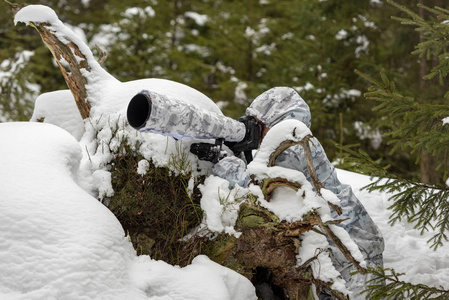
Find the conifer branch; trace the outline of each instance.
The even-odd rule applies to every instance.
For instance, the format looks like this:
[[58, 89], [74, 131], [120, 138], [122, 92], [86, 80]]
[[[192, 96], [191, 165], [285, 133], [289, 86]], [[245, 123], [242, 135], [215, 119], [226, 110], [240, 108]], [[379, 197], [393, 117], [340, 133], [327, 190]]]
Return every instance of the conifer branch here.
[[375, 161], [363, 150], [359, 148], [357, 152], [349, 148], [351, 147], [336, 144], [336, 147], [350, 154], [351, 155], [344, 160], [352, 163], [356, 166], [357, 171], [363, 174], [366, 174], [372, 177], [382, 177], [387, 174], [387, 170], [391, 165], [383, 166], [380, 165], [380, 160]]
[[393, 139], [387, 143], [394, 144], [390, 154], [406, 147], [412, 148], [412, 153], [420, 154], [425, 153], [431, 153], [435, 155], [440, 162], [438, 168], [445, 171], [449, 168], [445, 162], [444, 158], [449, 158], [449, 127], [443, 124], [443, 119], [449, 115], [449, 106], [443, 105], [419, 104], [414, 98], [404, 96], [397, 91], [395, 87], [384, 74], [381, 74], [382, 82], [376, 80], [357, 70], [355, 72], [370, 83], [369, 91], [365, 94], [365, 98], [381, 103], [372, 110], [378, 111], [381, 115], [386, 116], [396, 125], [392, 130], [384, 135]]
[[404, 18], [392, 17], [392, 18], [401, 22], [401, 24], [416, 26], [416, 30], [421, 32], [425, 40], [417, 45], [415, 51], [411, 53], [419, 56], [420, 58], [426, 55], [429, 60], [432, 56], [438, 59], [439, 62], [425, 78], [426, 79], [431, 79], [437, 76], [439, 77], [440, 84], [443, 84], [443, 78], [447, 77], [449, 65], [447, 50], [449, 46], [449, 10], [437, 7], [433, 9], [419, 3], [418, 7], [422, 8], [436, 16], [436, 21], [427, 21], [411, 10], [402, 5], [398, 4], [392, 0], [388, 0], [389, 3], [408, 15], [411, 19]]
[[398, 278], [404, 274], [400, 273], [397, 273], [392, 269], [372, 268], [368, 268], [368, 272], [375, 276], [368, 283], [367, 289], [362, 292], [366, 297], [368, 299], [442, 299], [449, 299], [449, 291], [442, 288], [430, 287], [423, 284], [412, 284], [401, 280]]

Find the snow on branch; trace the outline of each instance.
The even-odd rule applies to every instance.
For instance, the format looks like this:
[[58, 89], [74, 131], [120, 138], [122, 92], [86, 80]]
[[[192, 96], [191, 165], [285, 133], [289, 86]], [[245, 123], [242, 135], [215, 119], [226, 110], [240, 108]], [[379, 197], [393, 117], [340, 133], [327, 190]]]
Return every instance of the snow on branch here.
[[91, 106], [89, 102], [87, 87], [88, 84], [101, 78], [111, 78], [112, 76], [107, 73], [94, 58], [91, 50], [79, 37], [59, 20], [56, 14], [51, 8], [41, 5], [29, 5], [18, 9], [14, 19], [15, 24], [21, 22], [33, 27], [37, 30], [46, 46], [49, 48], [57, 63], [67, 84], [74, 96], [78, 108], [83, 119], [89, 118]]
[[[263, 141], [255, 158], [248, 166], [248, 171], [253, 180], [258, 183], [266, 200], [259, 199], [262, 205], [268, 209], [276, 211], [274, 203], [270, 203], [271, 196], [278, 187], [287, 187], [296, 191], [296, 196], [301, 198], [303, 206], [296, 206], [300, 208], [292, 213], [297, 217], [283, 226], [289, 235], [302, 231], [305, 223], [318, 227], [316, 230], [318, 233], [312, 231], [303, 237], [303, 245], [298, 256], [299, 267], [306, 267], [311, 264], [315, 280], [333, 283], [331, 288], [346, 294], [344, 285], [338, 277], [338, 273], [331, 264], [329, 256], [319, 255], [311, 255], [306, 248], [311, 248], [306, 245], [311, 236], [324, 233], [329, 239], [333, 241], [342, 253], [356, 268], [360, 272], [364, 273], [366, 264], [360, 251], [355, 243], [346, 231], [335, 225], [344, 221], [332, 219], [329, 207], [333, 208], [340, 215], [341, 209], [338, 198], [331, 192], [325, 189], [316, 172], [313, 163], [311, 147], [313, 137], [308, 127], [303, 123], [297, 120], [287, 120], [279, 123], [270, 129]], [[296, 170], [288, 169], [275, 165], [276, 158], [287, 149], [296, 145], [303, 147], [308, 171], [313, 183], [314, 190], [303, 173]], [[313, 247], [311, 251], [315, 253], [317, 249], [325, 249], [328, 245], [326, 239], [320, 242], [320, 247]], [[323, 264], [332, 271], [322, 272]], [[337, 293], [333, 295], [342, 300], [343, 295]]]

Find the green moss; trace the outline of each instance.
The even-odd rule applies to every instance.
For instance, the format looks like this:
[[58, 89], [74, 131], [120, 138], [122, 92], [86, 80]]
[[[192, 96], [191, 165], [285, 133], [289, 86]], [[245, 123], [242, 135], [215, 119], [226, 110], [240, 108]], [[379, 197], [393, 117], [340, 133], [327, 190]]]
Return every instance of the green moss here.
[[147, 173], [142, 176], [137, 173], [138, 162], [144, 158], [128, 148], [117, 156], [111, 169], [112, 183], [115, 193], [109, 200], [109, 209], [115, 214], [125, 230], [129, 235], [132, 242], [139, 255], [146, 254], [155, 259], [160, 259], [172, 264], [187, 265], [199, 250], [194, 250], [201, 245], [196, 239], [189, 242], [181, 242], [182, 238], [188, 234], [190, 230], [199, 225], [202, 219], [202, 211], [199, 204], [200, 196], [199, 191], [195, 189], [192, 196], [187, 189], [190, 173], [176, 176], [172, 174], [168, 168], [158, 168], [151, 164]]
[[204, 246], [203, 251], [210, 259], [220, 264], [222, 264], [228, 257], [230, 253], [234, 247], [237, 239], [233, 236], [226, 234], [221, 234], [220, 236], [210, 241]]
[[265, 219], [262, 217], [255, 215], [247, 215], [249, 216], [242, 217], [240, 221], [241, 226], [244, 228], [254, 228], [262, 226], [265, 224]]

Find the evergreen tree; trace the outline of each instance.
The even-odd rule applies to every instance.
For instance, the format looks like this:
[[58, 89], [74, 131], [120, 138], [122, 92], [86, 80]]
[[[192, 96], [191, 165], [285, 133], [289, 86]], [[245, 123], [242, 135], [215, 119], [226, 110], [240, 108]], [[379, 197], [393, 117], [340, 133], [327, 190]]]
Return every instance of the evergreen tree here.
[[[67, 88], [63, 78], [55, 65], [51, 54], [45, 46], [33, 28], [22, 26], [14, 26], [13, 20], [14, 16], [9, 3], [1, 2], [0, 19], [2, 25], [0, 33], [0, 121], [27, 120], [31, 117], [34, 100], [41, 93]], [[87, 29], [92, 26], [82, 22], [94, 22], [99, 19], [95, 17], [101, 9], [103, 1], [97, 0], [90, 0], [85, 6], [81, 0], [60, 1], [52, 0], [44, 0], [39, 3], [53, 8], [63, 20], [73, 26]], [[24, 6], [26, 1], [11, 1]]]
[[[448, 179], [449, 157], [448, 149], [449, 137], [449, 130], [446, 124], [449, 113], [449, 106], [440, 104], [431, 103], [426, 94], [419, 94], [420, 102], [414, 97], [403, 95], [396, 87], [395, 83], [382, 74], [380, 81], [363, 74], [358, 73], [370, 83], [369, 92], [365, 93], [366, 98], [378, 102], [377, 111], [396, 127], [386, 134], [391, 137], [392, 153], [402, 150], [414, 152], [418, 158], [424, 153], [430, 153], [434, 155], [439, 163], [436, 169], [443, 174], [443, 180], [435, 184], [420, 183], [388, 173], [385, 167], [380, 167], [362, 151], [358, 153], [353, 152], [358, 158], [362, 170], [378, 178], [375, 182], [366, 187], [371, 191], [378, 190], [392, 193], [392, 215], [390, 221], [393, 224], [403, 219], [415, 224], [415, 227], [423, 232], [428, 231], [434, 232], [434, 236], [429, 241], [431, 248], [436, 249], [448, 240], [449, 224], [449, 190], [444, 179]], [[422, 59], [435, 60], [437, 63], [425, 77], [428, 81], [437, 77], [441, 85], [445, 82], [449, 69], [448, 56], [447, 52], [449, 44], [449, 10], [437, 7], [433, 9], [423, 5], [418, 6], [432, 14], [435, 18], [428, 20], [424, 19], [418, 14], [408, 8], [390, 0], [388, 2], [409, 16], [405, 18], [394, 18], [403, 24], [415, 26], [422, 34], [425, 39], [417, 46], [414, 53]], [[424, 285], [414, 285], [398, 280], [398, 274], [391, 270], [371, 270], [377, 279], [373, 281], [367, 296], [374, 297], [385, 296], [396, 299], [419, 299], [431, 297], [437, 299], [448, 299], [449, 291], [442, 289], [431, 288]], [[383, 280], [387, 280], [385, 287], [379, 283]], [[443, 98], [449, 99], [449, 91]]]

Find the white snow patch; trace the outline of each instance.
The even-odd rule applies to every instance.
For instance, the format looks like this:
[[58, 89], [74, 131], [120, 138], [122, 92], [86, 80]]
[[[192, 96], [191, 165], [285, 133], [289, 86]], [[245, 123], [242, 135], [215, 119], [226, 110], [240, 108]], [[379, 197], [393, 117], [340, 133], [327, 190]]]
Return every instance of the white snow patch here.
[[185, 16], [190, 18], [194, 20], [196, 24], [200, 26], [204, 26], [209, 19], [210, 18], [206, 15], [197, 13], [198, 12], [196, 12], [189, 11], [184, 13]]
[[254, 288], [248, 279], [231, 270], [214, 263], [204, 256], [196, 257], [190, 266], [181, 268], [143, 256], [138, 257], [117, 219], [105, 206], [87, 193], [74, 181], [78, 176], [82, 151], [77, 140], [65, 131], [53, 125], [38, 123], [1, 123], [0, 128], [0, 138], [3, 142], [0, 148], [0, 161], [2, 168], [0, 178], [0, 251], [0, 299], [109, 299], [193, 299], [221, 299], [225, 300], [240, 299], [256, 299]]
[[219, 233], [224, 232], [238, 237], [241, 233], [236, 232], [234, 228], [238, 215], [239, 207], [243, 200], [247, 192], [247, 190], [237, 186], [234, 189], [230, 190], [228, 181], [216, 176], [209, 176], [205, 181], [203, 185], [199, 185], [199, 188], [202, 194], [201, 203], [201, 207], [204, 211], [204, 215], [203, 223], [210, 231]]
[[335, 36], [336, 39], [338, 40], [342, 40], [346, 38], [347, 38], [348, 34], [348, 32], [346, 30], [342, 29], [340, 31], [339, 30]]
[[391, 195], [379, 192], [370, 192], [360, 189], [372, 182], [368, 176], [337, 169], [338, 177], [342, 183], [351, 185], [352, 189], [382, 233], [385, 241], [385, 250], [383, 254], [385, 268], [392, 268], [399, 273], [406, 273], [399, 279], [416, 284], [420, 283], [435, 287], [442, 287], [449, 290], [449, 243], [446, 243], [435, 251], [429, 248], [428, 240], [436, 233], [431, 230], [422, 234], [419, 230], [414, 229], [414, 225], [405, 221], [399, 222], [392, 226], [388, 223], [391, 212], [387, 208], [392, 204], [390, 200]]
[[30, 5], [21, 9], [15, 16], [14, 23], [16, 26], [18, 22], [22, 22], [28, 25], [30, 22], [37, 23], [47, 23], [51, 24], [59, 21], [58, 17], [54, 11], [50, 8], [46, 6], [42, 5]]
[[334, 267], [328, 253], [326, 250], [329, 245], [325, 236], [313, 231], [309, 231], [301, 235], [301, 246], [297, 255], [298, 265], [306, 263], [309, 259], [313, 259], [310, 264], [315, 279], [319, 279], [325, 282], [334, 282], [331, 286], [334, 289], [346, 295], [350, 295], [350, 293], [345, 286], [345, 281], [341, 277], [339, 272]]
[[42, 94], [36, 99], [35, 106], [31, 120], [35, 122], [43, 119], [43, 122], [56, 125], [64, 129], [73, 135], [79, 141], [84, 133], [84, 124], [76, 104], [72, 93], [68, 90], [61, 90]]
[[142, 161], [141, 159], [138, 163], [137, 173], [142, 176], [146, 174], [148, 172], [150, 165], [149, 161], [144, 159]]

